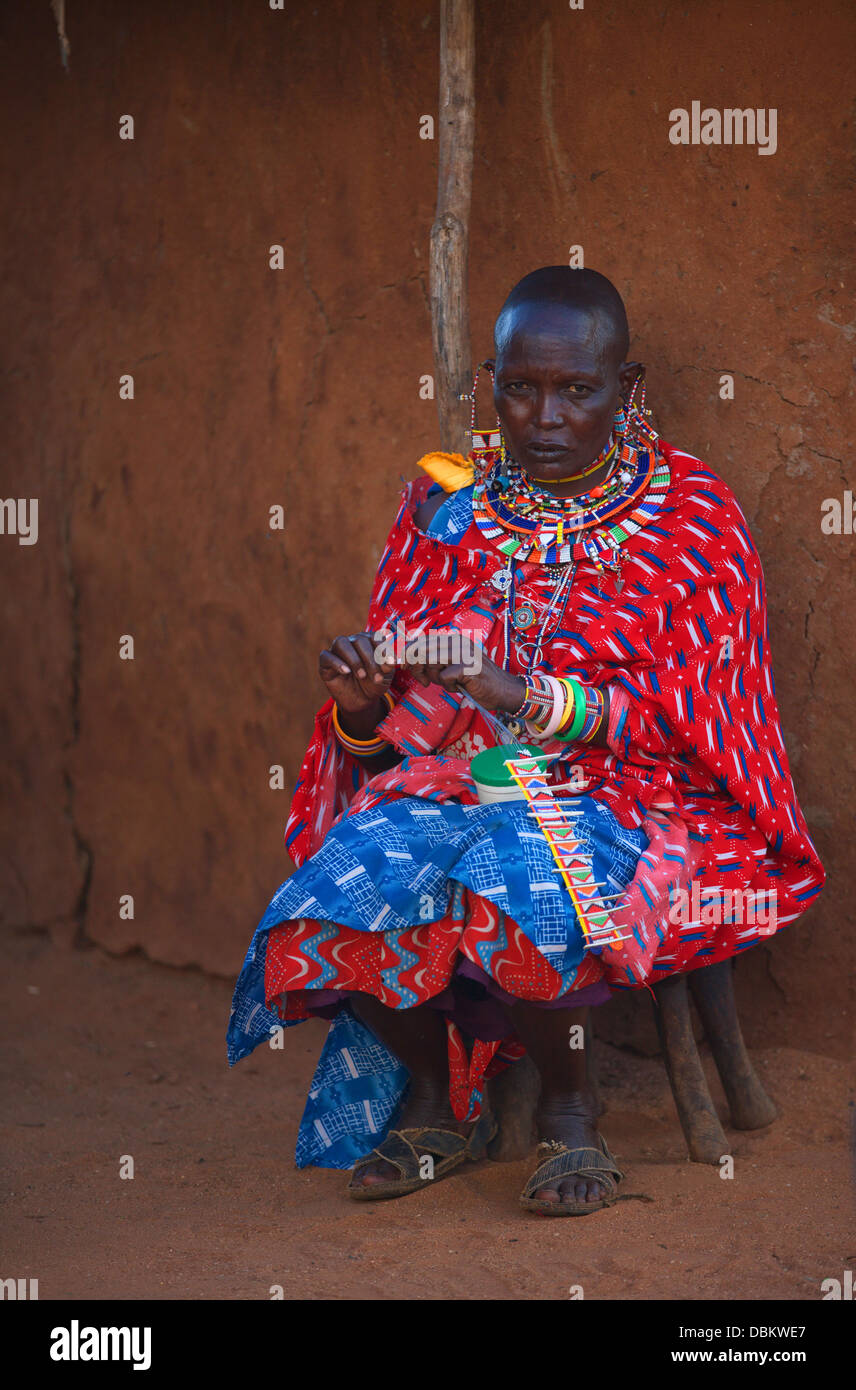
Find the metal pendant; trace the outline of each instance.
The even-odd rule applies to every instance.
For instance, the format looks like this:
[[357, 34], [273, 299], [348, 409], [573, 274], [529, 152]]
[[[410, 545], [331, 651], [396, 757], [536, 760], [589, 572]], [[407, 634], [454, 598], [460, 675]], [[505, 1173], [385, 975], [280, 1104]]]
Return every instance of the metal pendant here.
[[512, 568], [509, 566], [499, 570], [492, 576], [490, 581], [493, 587], [503, 594], [507, 593], [511, 585], [513, 576]]

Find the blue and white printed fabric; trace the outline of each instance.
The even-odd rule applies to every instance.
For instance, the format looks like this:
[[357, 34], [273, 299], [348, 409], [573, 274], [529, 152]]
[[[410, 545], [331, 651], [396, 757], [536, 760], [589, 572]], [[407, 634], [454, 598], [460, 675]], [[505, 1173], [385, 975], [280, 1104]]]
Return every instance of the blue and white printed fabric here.
[[[570, 896], [562, 885], [549, 846], [524, 803], [470, 806], [403, 797], [345, 817], [331, 829], [319, 851], [278, 888], [257, 928], [236, 986], [227, 1038], [230, 1065], [246, 1055], [285, 1024], [264, 1003], [264, 970], [268, 931], [283, 922], [303, 918], [332, 922], [365, 932], [392, 932], [444, 918], [459, 884], [484, 897], [513, 919], [559, 974], [571, 976], [583, 956], [583, 937]], [[407, 1084], [407, 1073], [377, 1039], [347, 1009], [337, 1016], [320, 1059], [298, 1137], [297, 1162], [345, 1168], [384, 1139]], [[605, 893], [621, 891], [629, 882], [648, 841], [642, 830], [624, 829], [605, 804], [584, 795], [575, 798], [578, 838]], [[333, 973], [319, 956], [324, 971], [312, 984], [323, 990]]]
[[[473, 486], [471, 485], [450, 493], [438, 509], [425, 529], [425, 534], [451, 545], [456, 545], [466, 532], [473, 520], [472, 502]], [[437, 490], [442, 490], [439, 485], [434, 485], [427, 494], [430, 498]]]

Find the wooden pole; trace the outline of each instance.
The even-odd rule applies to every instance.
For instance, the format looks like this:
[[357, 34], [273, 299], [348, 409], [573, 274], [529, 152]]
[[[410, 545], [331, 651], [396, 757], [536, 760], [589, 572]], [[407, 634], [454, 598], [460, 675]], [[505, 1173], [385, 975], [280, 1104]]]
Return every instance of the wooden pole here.
[[686, 974], [665, 978], [653, 987], [656, 998], [655, 1015], [663, 1055], [676, 1107], [691, 1160], [716, 1165], [730, 1149], [713, 1103], [696, 1046], [691, 1021]]
[[430, 232], [430, 292], [436, 397], [442, 450], [467, 454], [470, 448], [468, 403], [458, 398], [471, 389], [472, 373], [467, 279], [468, 227], [471, 200], [475, 113], [474, 83], [475, 49], [473, 0], [441, 0], [440, 74], [438, 118], [439, 162], [436, 216]]

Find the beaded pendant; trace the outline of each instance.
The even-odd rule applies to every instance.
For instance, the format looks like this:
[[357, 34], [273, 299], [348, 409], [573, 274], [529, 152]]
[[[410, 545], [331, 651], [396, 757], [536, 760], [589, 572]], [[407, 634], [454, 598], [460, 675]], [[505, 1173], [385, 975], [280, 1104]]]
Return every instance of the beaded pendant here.
[[535, 621], [535, 616], [534, 611], [529, 604], [523, 604], [512, 614], [512, 621], [516, 629], [521, 630], [525, 630], [531, 627]]

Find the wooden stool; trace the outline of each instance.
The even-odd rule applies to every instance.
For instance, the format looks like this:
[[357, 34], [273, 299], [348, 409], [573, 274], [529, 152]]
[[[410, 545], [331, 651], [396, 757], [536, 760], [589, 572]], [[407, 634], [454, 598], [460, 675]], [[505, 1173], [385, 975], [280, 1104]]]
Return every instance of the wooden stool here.
[[[756, 1129], [770, 1124], [778, 1113], [753, 1068], [742, 1037], [733, 990], [732, 959], [667, 979], [654, 986], [656, 1023], [669, 1080], [691, 1160], [715, 1165], [730, 1148], [712, 1101], [694, 1038], [690, 1014], [688, 985], [705, 1030], [729, 1106], [732, 1126], [737, 1129]], [[487, 1150], [491, 1159], [510, 1162], [525, 1157], [531, 1149], [539, 1083], [536, 1067], [527, 1056], [488, 1083], [488, 1098], [499, 1122], [499, 1132]], [[586, 1039], [588, 1083], [595, 1095], [598, 1115], [602, 1112], [589, 1030]]]

